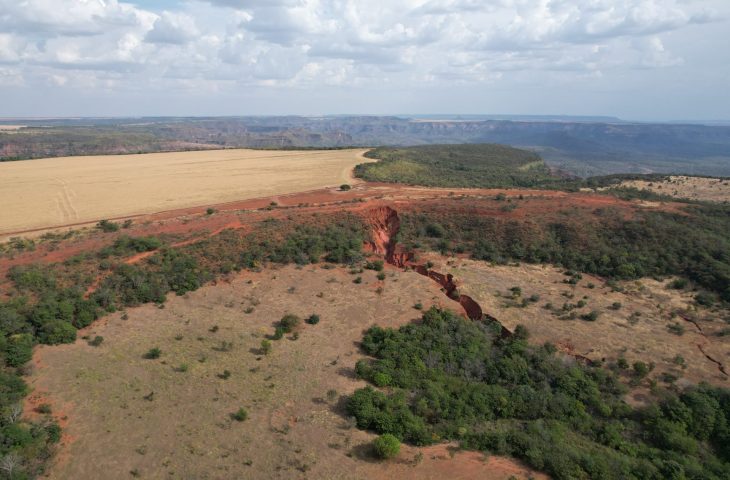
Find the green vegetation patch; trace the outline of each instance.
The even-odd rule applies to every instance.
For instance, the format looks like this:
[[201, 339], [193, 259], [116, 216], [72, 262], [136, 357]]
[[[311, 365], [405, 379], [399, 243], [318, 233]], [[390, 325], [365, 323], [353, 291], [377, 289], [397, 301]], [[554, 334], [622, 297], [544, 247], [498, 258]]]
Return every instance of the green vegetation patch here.
[[526, 329], [518, 328], [512, 338], [502, 338], [496, 324], [469, 321], [450, 312], [432, 308], [423, 315], [422, 322], [405, 326], [397, 330], [372, 327], [364, 335], [363, 348], [374, 360], [358, 362], [356, 369], [358, 375], [378, 387], [388, 387], [387, 393], [369, 386], [358, 390], [348, 400], [347, 408], [359, 427], [417, 445], [426, 445], [445, 440], [458, 440], [463, 447], [514, 456], [558, 479], [730, 479], [730, 391], [703, 385], [678, 394], [664, 392], [661, 402], [642, 409], [633, 409], [621, 399], [626, 390], [611, 372], [598, 368], [585, 367], [556, 356], [554, 346], [528, 346]]
[[649, 276], [680, 275], [715, 293], [701, 298], [702, 302], [711, 303], [718, 297], [730, 303], [730, 205], [694, 205], [686, 207], [686, 213], [673, 213], [653, 211], [636, 211], [630, 220], [617, 210], [604, 208], [588, 211], [577, 209], [531, 218], [527, 221], [462, 213], [448, 208], [401, 214], [400, 240], [409, 246], [418, 246], [442, 252], [471, 252], [472, 258], [498, 263], [513, 261], [557, 264], [569, 269], [619, 279], [631, 279]]
[[444, 187], [472, 187], [491, 188], [514, 187], [533, 187], [559, 180], [551, 175], [548, 168], [536, 153], [497, 144], [470, 144], [466, 145], [435, 145], [398, 148], [384, 147], [372, 150], [365, 155], [381, 161], [359, 165], [355, 169], [355, 175], [369, 181], [399, 183]]

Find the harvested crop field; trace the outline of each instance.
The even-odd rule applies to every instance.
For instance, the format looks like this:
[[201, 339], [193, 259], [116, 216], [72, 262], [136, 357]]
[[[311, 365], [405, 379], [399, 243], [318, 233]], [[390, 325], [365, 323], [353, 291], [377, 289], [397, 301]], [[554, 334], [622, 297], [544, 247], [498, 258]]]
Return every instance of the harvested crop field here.
[[[387, 268], [385, 281], [376, 280], [376, 272], [365, 270], [358, 285], [344, 267], [290, 266], [255, 273], [245, 273], [166, 302], [164, 309], [149, 305], [128, 310], [126, 320], [120, 311], [93, 325], [80, 334], [105, 338], [99, 347], [91, 346], [81, 339], [74, 344], [38, 348], [34, 360], [36, 369], [29, 379], [34, 389], [25, 412], [40, 403], [50, 403], [56, 416], [66, 417], [64, 442], [48, 477], [62, 479], [192, 478], [207, 479], [240, 478], [483, 478], [489, 480], [529, 477], [530, 471], [512, 460], [470, 452], [459, 453], [445, 444], [421, 449], [405, 446], [397, 458], [386, 463], [373, 460], [368, 446], [374, 435], [357, 429], [343, 413], [343, 397], [365, 384], [353, 376], [354, 363], [362, 357], [358, 346], [363, 330], [375, 323], [393, 328], [420, 317], [413, 303], [453, 305], [431, 280], [416, 274]], [[261, 351], [261, 341], [273, 332], [275, 322], [288, 312], [304, 318], [315, 312], [322, 317], [316, 325], [301, 323], [297, 330], [272, 343], [268, 356]], [[163, 351], [158, 359], [143, 359], [143, 354], [155, 346]], [[230, 418], [242, 406], [249, 417], [240, 422]]]
[[103, 218], [115, 218], [225, 202], [299, 192], [352, 182], [351, 171], [355, 165], [368, 161], [362, 156], [365, 150], [291, 151], [263, 151], [238, 149], [206, 151], [144, 154], [140, 155], [67, 157], [0, 163], [0, 201], [5, 209], [0, 221], [0, 234], [99, 221]]

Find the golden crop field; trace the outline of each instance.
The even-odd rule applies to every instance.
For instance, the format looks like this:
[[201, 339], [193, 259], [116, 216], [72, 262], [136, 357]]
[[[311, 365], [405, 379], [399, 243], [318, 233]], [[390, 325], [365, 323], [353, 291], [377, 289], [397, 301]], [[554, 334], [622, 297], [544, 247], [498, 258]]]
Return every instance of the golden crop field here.
[[231, 149], [223, 150], [126, 155], [67, 157], [0, 163], [0, 203], [3, 207], [0, 217], [0, 235], [27, 230], [91, 222], [106, 218], [113, 218], [304, 191], [351, 182], [351, 171], [355, 165], [369, 160], [363, 157], [364, 149], [315, 151], [267, 151]]

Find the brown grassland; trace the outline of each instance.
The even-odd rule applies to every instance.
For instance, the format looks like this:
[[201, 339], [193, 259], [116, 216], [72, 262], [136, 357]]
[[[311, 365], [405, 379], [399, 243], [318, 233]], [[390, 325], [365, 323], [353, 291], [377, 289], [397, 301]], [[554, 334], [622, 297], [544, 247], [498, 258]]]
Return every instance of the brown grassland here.
[[726, 202], [730, 201], [730, 179], [724, 178], [694, 177], [684, 176], [670, 176], [664, 181], [628, 180], [621, 183], [621, 187], [635, 188], [641, 190], [647, 190], [654, 193], [666, 195], [678, 198], [703, 201], [720, 202]]
[[[117, 312], [79, 334], [105, 337], [101, 347], [91, 347], [81, 338], [75, 344], [38, 348], [34, 360], [32, 404], [50, 402], [67, 417], [65, 443], [48, 478], [129, 478], [132, 471], [144, 478], [425, 478], [467, 478], [506, 479], [510, 476], [544, 478], [510, 460], [473, 453], [452, 453], [444, 445], [422, 449], [404, 447], [396, 461], [384, 463], [373, 460], [368, 445], [375, 436], [357, 429], [344, 415], [341, 397], [366, 384], [354, 377], [355, 362], [363, 356], [358, 347], [363, 330], [374, 324], [395, 328], [420, 317], [413, 303], [454, 305], [426, 277], [389, 268], [385, 281], [378, 281], [374, 271], [364, 271], [362, 284], [355, 284], [345, 268], [324, 269], [319, 266], [286, 267], [235, 276], [181, 297], [170, 298], [163, 309], [150, 305], [127, 310], [127, 321]], [[289, 312], [304, 318], [315, 312], [322, 317], [319, 325], [302, 324], [297, 333], [272, 342], [272, 351], [267, 356], [260, 351], [261, 341], [273, 332], [274, 322]], [[244, 406], [250, 418], [238, 423], [229, 415]], [[152, 346], [163, 350], [157, 361], [141, 358]], [[231, 372], [228, 379], [219, 377], [225, 369]], [[420, 451], [423, 460], [414, 460]]]

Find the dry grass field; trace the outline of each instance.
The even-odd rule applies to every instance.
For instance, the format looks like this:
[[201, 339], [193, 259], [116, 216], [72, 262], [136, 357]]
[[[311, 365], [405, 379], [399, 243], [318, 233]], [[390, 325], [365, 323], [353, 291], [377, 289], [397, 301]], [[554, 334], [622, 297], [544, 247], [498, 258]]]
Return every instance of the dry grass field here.
[[351, 172], [356, 164], [371, 161], [362, 156], [365, 150], [292, 151], [222, 150], [115, 156], [71, 157], [0, 163], [0, 202], [3, 206], [3, 214], [0, 218], [0, 235], [28, 230], [98, 221], [103, 218], [115, 218], [218, 203], [298, 192], [353, 182]]
[[[666, 288], [667, 283], [649, 279], [617, 283], [623, 291], [615, 291], [602, 279], [584, 274], [575, 286], [564, 282], [570, 279], [563, 269], [545, 265], [491, 266], [485, 262], [462, 259], [449, 259], [436, 255], [424, 255], [423, 260], [434, 262], [434, 270], [454, 275], [460, 293], [470, 296], [479, 303], [485, 312], [495, 317], [511, 331], [520, 323], [529, 328], [531, 343], [553, 342], [561, 351], [609, 363], [623, 356], [631, 366], [634, 361], [653, 362], [656, 366], [650, 377], [661, 381], [662, 374], [667, 373], [677, 376], [679, 385], [695, 384], [704, 381], [720, 386], [730, 386], [730, 380], [706, 354], [728, 367], [730, 363], [730, 336], [719, 336], [728, 326], [727, 311], [698, 308], [693, 303], [691, 293]], [[595, 322], [580, 318], [593, 311], [599, 312]], [[678, 324], [683, 331], [680, 336], [669, 328]], [[563, 304], [576, 305], [572, 311], [563, 311]], [[522, 292], [516, 297], [511, 289], [518, 286]], [[677, 357], [683, 358], [683, 365]]]
[[[56, 479], [146, 479], [313, 478], [330, 479], [351, 478], [488, 479], [527, 478], [531, 473], [512, 460], [472, 452], [457, 452], [447, 444], [421, 449], [404, 446], [396, 459], [386, 462], [374, 461], [368, 446], [374, 435], [358, 430], [343, 414], [343, 397], [364, 384], [353, 377], [353, 369], [361, 354], [357, 344], [366, 328], [374, 324], [396, 327], [420, 317], [413, 303], [455, 305], [426, 277], [389, 268], [385, 281], [378, 281], [374, 271], [365, 271], [358, 285], [344, 267], [331, 268], [290, 266], [244, 274], [183, 296], [171, 298], [163, 309], [150, 305], [128, 310], [126, 321], [120, 311], [90, 326], [85, 335], [105, 337], [100, 347], [89, 346], [83, 339], [69, 345], [37, 348], [30, 404], [51, 403], [55, 416], [66, 417], [63, 444], [48, 477]], [[288, 312], [304, 318], [315, 312], [322, 317], [317, 325], [302, 324], [296, 339], [290, 334], [273, 343], [270, 355], [260, 352], [261, 341], [274, 331], [273, 323]], [[142, 358], [151, 347], [159, 347], [163, 354], [156, 360]], [[249, 418], [240, 423], [229, 416], [243, 406]], [[231, 376], [222, 379], [225, 369]]]
[[648, 190], [658, 194], [668, 195], [677, 198], [705, 201], [720, 202], [726, 202], [730, 201], [730, 180], [726, 179], [682, 176], [670, 176], [667, 181], [659, 182], [658, 181], [652, 182], [640, 180], [625, 181], [621, 183], [621, 187], [630, 187], [642, 190]]

